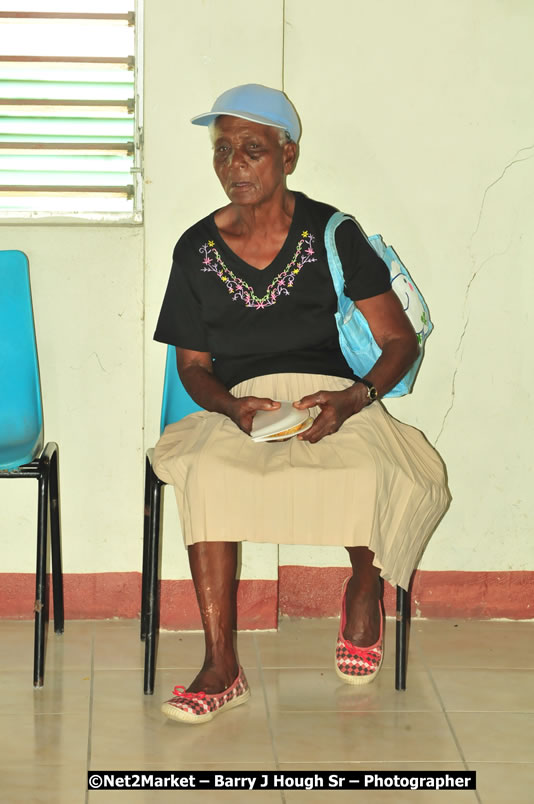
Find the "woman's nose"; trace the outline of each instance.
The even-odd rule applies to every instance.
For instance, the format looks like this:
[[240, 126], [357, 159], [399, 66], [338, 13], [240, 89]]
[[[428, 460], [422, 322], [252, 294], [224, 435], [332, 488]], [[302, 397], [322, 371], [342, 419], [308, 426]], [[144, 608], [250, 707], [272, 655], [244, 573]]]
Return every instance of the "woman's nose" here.
[[246, 165], [245, 152], [241, 148], [236, 148], [231, 151], [229, 158], [229, 164], [232, 166], [236, 166], [238, 167], [242, 165]]

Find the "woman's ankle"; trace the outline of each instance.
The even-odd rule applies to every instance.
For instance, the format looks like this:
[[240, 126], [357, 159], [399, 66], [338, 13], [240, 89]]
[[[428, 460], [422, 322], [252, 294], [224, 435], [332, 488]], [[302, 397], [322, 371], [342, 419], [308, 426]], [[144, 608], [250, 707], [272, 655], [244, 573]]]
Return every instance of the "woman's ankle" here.
[[382, 595], [382, 586], [379, 578], [366, 578], [362, 580], [358, 579], [353, 576], [347, 585], [345, 601], [346, 620], [343, 635], [350, 642], [361, 647], [366, 647], [375, 644], [379, 637], [381, 616], [380, 600]]
[[189, 692], [193, 692], [204, 691], [208, 693], [219, 693], [230, 687], [235, 680], [239, 672], [239, 665], [235, 655], [232, 657], [213, 657], [205, 660], [201, 669], [188, 689]]

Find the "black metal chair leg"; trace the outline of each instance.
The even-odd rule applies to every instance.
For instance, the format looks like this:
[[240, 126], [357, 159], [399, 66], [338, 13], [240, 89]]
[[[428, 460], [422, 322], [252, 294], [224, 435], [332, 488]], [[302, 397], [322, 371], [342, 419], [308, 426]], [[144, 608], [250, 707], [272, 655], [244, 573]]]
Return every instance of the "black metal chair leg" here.
[[146, 621], [147, 617], [148, 572], [148, 561], [151, 550], [150, 543], [150, 527], [151, 505], [151, 476], [152, 470], [150, 461], [147, 455], [145, 462], [145, 489], [144, 512], [143, 543], [142, 582], [141, 601], [140, 628], [140, 636], [141, 640], [145, 640], [147, 627]]
[[395, 676], [395, 689], [400, 691], [406, 689], [406, 672], [407, 650], [407, 632], [408, 610], [408, 593], [398, 585], [397, 590], [396, 617], [396, 653]]
[[48, 511], [49, 481], [49, 461], [45, 459], [42, 463], [40, 475], [38, 479], [38, 505], [37, 538], [36, 581], [35, 608], [34, 653], [33, 682], [34, 687], [42, 687], [44, 680], [44, 658], [45, 630], [47, 610], [46, 581], [47, 537]]
[[64, 608], [62, 562], [61, 553], [60, 515], [59, 498], [58, 457], [57, 444], [54, 449], [50, 462], [50, 513], [52, 578], [54, 609], [54, 627], [55, 633], [60, 634], [64, 632]]
[[156, 653], [156, 645], [159, 623], [159, 604], [158, 591], [160, 524], [161, 512], [162, 484], [156, 476], [150, 466], [150, 519], [149, 523], [150, 535], [150, 550], [147, 558], [148, 562], [148, 580], [146, 602], [145, 664], [144, 669], [144, 694], [153, 694], [154, 688]]

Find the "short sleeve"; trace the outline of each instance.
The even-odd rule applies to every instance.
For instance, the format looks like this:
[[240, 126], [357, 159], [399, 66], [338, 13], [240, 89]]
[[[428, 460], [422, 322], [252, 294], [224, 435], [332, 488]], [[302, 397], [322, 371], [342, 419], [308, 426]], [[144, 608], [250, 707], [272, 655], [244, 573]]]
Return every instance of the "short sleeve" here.
[[154, 340], [190, 350], [205, 352], [209, 351], [207, 336], [202, 317], [201, 305], [192, 285], [191, 278], [188, 268], [188, 249], [182, 238], [175, 247], [172, 266], [155, 333]]
[[391, 287], [390, 273], [386, 265], [369, 243], [367, 238], [358, 225], [352, 221], [343, 221], [336, 230], [336, 245], [343, 269], [345, 280], [345, 293], [353, 302], [373, 297], [389, 291]]

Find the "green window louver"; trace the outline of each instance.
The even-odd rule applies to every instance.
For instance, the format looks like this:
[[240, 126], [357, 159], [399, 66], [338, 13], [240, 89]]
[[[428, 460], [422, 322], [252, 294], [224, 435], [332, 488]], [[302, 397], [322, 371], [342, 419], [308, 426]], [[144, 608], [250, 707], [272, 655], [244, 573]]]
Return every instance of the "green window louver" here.
[[88, 0], [50, 1], [12, 0], [13, 9], [4, 10], [6, 2], [0, 2], [0, 214], [4, 212], [115, 212], [130, 213], [136, 210], [136, 180], [139, 172], [138, 127], [136, 114], [135, 17], [132, 0], [107, 0], [106, 4]]

